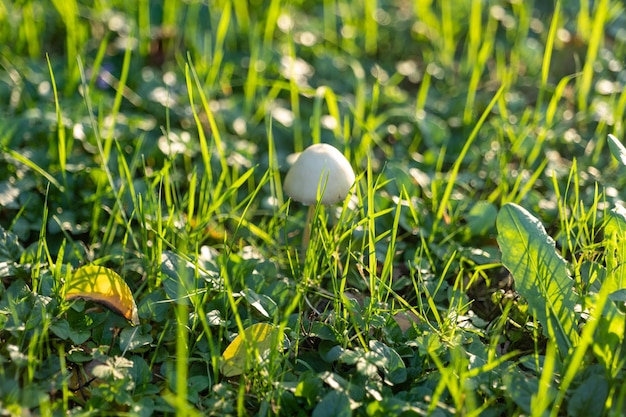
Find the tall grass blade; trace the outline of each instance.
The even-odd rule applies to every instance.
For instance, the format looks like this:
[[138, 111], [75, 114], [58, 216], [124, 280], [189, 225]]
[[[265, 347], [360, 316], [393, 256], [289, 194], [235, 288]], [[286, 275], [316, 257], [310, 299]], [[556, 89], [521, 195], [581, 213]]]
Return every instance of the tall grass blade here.
[[221, 138], [221, 135], [217, 125], [213, 111], [210, 109], [209, 102], [206, 95], [203, 90], [197, 74], [195, 71], [193, 64], [190, 59], [190, 63], [185, 66], [185, 76], [191, 108], [197, 128], [201, 147], [201, 155], [207, 171], [210, 176], [211, 161], [210, 142], [206, 135], [197, 110], [193, 94], [193, 83], [196, 85], [201, 104], [201, 108], [204, 112], [207, 118], [210, 128], [211, 138], [219, 157], [222, 173], [228, 172], [228, 167]]
[[56, 82], [48, 54], [46, 54], [47, 64], [48, 62], [48, 68], [52, 85], [57, 119], [58, 156], [59, 163], [64, 181], [65, 183], [67, 153], [65, 128], [63, 124], [63, 119], [59, 101]]
[[218, 78], [225, 52], [224, 45], [229, 26], [230, 26], [232, 10], [231, 11], [230, 3], [221, 9], [222, 13], [217, 29], [215, 45], [213, 52], [213, 59], [211, 64], [209, 73], [207, 77], [206, 84], [209, 88], [213, 88]]
[[114, 138], [115, 128], [118, 114], [119, 114], [127, 82], [130, 66], [132, 48], [128, 46], [125, 51], [124, 56], [121, 73], [113, 105], [111, 111], [111, 118], [112, 122], [109, 128], [109, 130], [104, 143], [104, 161], [108, 161], [109, 159], [111, 149]]
[[58, 182], [53, 176], [44, 169], [28, 158], [0, 143], [0, 151], [5, 154], [21, 163], [36, 172], [47, 180], [58, 189], [62, 192], [65, 192], [65, 187]]
[[477, 137], [480, 130], [495, 104], [497, 103], [500, 97], [505, 90], [506, 84], [503, 83], [485, 109], [469, 136], [454, 164], [449, 176], [447, 185], [442, 196], [436, 216], [436, 220], [437, 222], [441, 220], [448, 204], [452, 191], [460, 170], [462, 161], [468, 152], [472, 144]]
[[67, 72], [68, 76], [65, 83], [65, 92], [69, 95], [75, 86], [76, 81], [80, 79], [76, 60], [79, 55], [81, 47], [86, 38], [87, 32], [85, 27], [80, 21], [80, 13], [78, 4], [76, 0], [53, 0], [52, 3], [59, 14], [65, 27], [65, 31], [66, 35], [65, 44], [66, 49], [65, 54], [67, 58]]
[[594, 71], [594, 67], [604, 35], [605, 23], [607, 18], [609, 7], [609, 0], [602, 0], [596, 3], [596, 8], [593, 19], [591, 33], [588, 44], [586, 58], [577, 92], [578, 92], [578, 106], [581, 111], [587, 110], [589, 95], [593, 83]]
[[378, 36], [378, 25], [374, 17], [378, 6], [376, 0], [366, 0], [364, 3], [364, 13], [365, 45], [365, 49], [366, 53], [370, 54], [374, 54], [377, 50]]
[[497, 217], [498, 243], [502, 252], [502, 263], [512, 274], [520, 294], [526, 298], [532, 313], [543, 327], [544, 335], [556, 341], [561, 357], [565, 357], [572, 347], [577, 345], [579, 337], [577, 332], [574, 308], [578, 300], [573, 291], [573, 281], [568, 273], [565, 260], [556, 252], [554, 240], [548, 235], [540, 221], [522, 207], [512, 203], [508, 203], [502, 207]]

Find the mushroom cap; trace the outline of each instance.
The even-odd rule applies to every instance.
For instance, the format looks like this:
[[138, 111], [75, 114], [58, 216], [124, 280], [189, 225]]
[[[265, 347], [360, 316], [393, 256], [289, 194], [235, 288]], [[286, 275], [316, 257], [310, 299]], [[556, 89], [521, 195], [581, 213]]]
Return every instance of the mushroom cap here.
[[335, 204], [345, 199], [355, 181], [355, 174], [349, 162], [339, 150], [328, 144], [321, 143], [312, 145], [305, 149], [288, 171], [284, 181], [284, 192], [293, 199], [307, 205], [315, 204], [318, 199], [318, 188], [321, 195], [320, 202], [325, 205]]

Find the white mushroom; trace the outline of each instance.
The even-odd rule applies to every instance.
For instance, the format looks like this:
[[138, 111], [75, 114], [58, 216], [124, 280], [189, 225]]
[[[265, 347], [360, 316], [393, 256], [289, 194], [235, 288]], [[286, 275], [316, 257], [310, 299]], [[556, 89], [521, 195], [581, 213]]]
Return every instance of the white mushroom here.
[[314, 205], [319, 200], [321, 204], [328, 205], [338, 203], [346, 198], [355, 180], [355, 174], [350, 164], [343, 154], [331, 145], [322, 143], [312, 145], [304, 150], [290, 169], [285, 177], [284, 186], [285, 193], [293, 199], [307, 205]]
[[312, 145], [305, 149], [299, 156], [286, 175], [283, 188], [286, 194], [294, 200], [300, 202], [305, 205], [309, 205], [302, 242], [302, 246], [306, 251], [310, 237], [310, 226], [315, 210], [315, 203], [319, 202], [324, 205], [329, 205], [337, 203], [345, 199], [355, 181], [355, 174], [350, 164], [343, 154], [331, 145], [322, 143]]

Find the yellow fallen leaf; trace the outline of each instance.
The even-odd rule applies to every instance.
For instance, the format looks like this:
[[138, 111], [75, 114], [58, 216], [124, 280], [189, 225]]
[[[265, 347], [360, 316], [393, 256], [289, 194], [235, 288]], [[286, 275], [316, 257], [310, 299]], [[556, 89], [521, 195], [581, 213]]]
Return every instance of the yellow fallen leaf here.
[[[249, 351], [246, 348], [246, 342], [252, 348], [256, 356], [254, 359], [266, 357], [268, 352], [277, 346], [282, 346], [282, 335], [277, 327], [267, 323], [258, 323], [250, 326], [244, 330], [244, 337], [240, 334], [230, 343], [223, 353], [220, 368], [221, 373], [226, 377], [230, 377], [240, 375], [249, 368], [250, 362], [248, 358]], [[280, 336], [280, 341], [276, 339]]]
[[131, 321], [134, 325], [138, 325], [139, 321], [136, 304], [130, 289], [122, 277], [115, 272], [103, 266], [91, 265], [86, 265], [76, 270], [66, 284], [65, 300], [70, 300], [80, 298], [100, 303], [112, 310], [124, 316], [127, 320]]

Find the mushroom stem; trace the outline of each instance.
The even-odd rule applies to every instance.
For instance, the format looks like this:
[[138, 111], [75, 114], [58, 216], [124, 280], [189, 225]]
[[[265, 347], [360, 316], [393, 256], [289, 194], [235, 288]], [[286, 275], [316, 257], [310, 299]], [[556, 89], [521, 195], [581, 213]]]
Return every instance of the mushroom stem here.
[[310, 240], [311, 228], [314, 217], [315, 211], [316, 208], [314, 204], [310, 204], [308, 208], [306, 217], [305, 221], [305, 225], [302, 240], [302, 244], [303, 252], [305, 255], [309, 245]]

